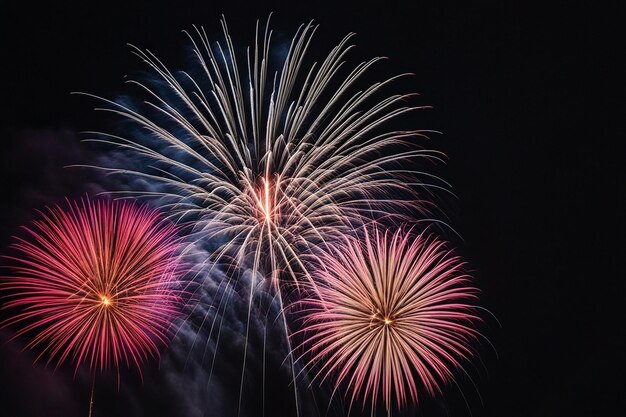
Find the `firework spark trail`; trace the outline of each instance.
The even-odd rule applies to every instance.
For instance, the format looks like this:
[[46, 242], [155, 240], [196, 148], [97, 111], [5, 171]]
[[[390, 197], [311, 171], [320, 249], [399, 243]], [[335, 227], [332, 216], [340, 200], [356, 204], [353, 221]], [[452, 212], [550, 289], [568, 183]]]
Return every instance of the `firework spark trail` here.
[[343, 385], [349, 390], [350, 408], [355, 400], [361, 399], [364, 408], [369, 401], [373, 410], [380, 399], [389, 413], [394, 402], [399, 409], [409, 401], [417, 403], [422, 387], [431, 397], [441, 392], [441, 385], [453, 381], [454, 371], [462, 368], [462, 362], [473, 356], [472, 343], [479, 335], [475, 326], [480, 320], [472, 303], [477, 297], [478, 290], [472, 286], [471, 277], [463, 272], [464, 265], [458, 256], [454, 256], [444, 243], [423, 233], [415, 237], [410, 231], [397, 230], [394, 234], [375, 226], [364, 229], [362, 240], [347, 236], [341, 243], [333, 244], [331, 251], [322, 251], [315, 278], [321, 298], [312, 297], [294, 304], [301, 307], [303, 329], [297, 333], [302, 339], [303, 360], [308, 360], [307, 367], [314, 372], [313, 380], [332, 380], [336, 391]]
[[68, 360], [76, 364], [76, 372], [81, 364], [87, 364], [91, 371], [100, 371], [113, 367], [119, 370], [121, 364], [140, 370], [141, 363], [151, 356], [159, 356], [158, 343], [167, 343], [171, 335], [173, 319], [180, 314], [181, 294], [177, 286], [177, 274], [180, 270], [177, 254], [179, 243], [175, 226], [161, 219], [155, 211], [126, 202], [104, 201], [92, 201], [85, 199], [80, 202], [70, 203], [68, 211], [57, 207], [51, 208], [29, 227], [25, 227], [28, 238], [17, 238], [14, 247], [17, 254], [7, 258], [14, 262], [11, 275], [1, 277], [0, 288], [3, 293], [3, 308], [19, 311], [3, 322], [2, 326], [22, 326], [16, 333], [16, 337], [29, 334], [32, 338], [25, 348], [40, 348], [38, 360], [47, 355], [47, 363], [56, 362], [56, 368]]

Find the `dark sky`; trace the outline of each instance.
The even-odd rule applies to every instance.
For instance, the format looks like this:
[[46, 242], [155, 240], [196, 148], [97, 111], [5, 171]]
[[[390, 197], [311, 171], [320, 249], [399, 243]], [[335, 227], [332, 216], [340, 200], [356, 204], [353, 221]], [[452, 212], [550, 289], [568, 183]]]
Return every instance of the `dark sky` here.
[[[314, 41], [319, 57], [349, 32], [357, 33], [355, 57], [388, 56], [384, 71], [415, 73], [407, 87], [420, 93], [418, 103], [434, 106], [415, 116], [415, 127], [440, 131], [428, 144], [450, 157], [439, 173], [451, 183], [458, 200], [449, 201], [450, 224], [464, 237], [460, 250], [472, 266], [486, 306], [500, 321], [488, 320], [485, 331], [498, 355], [486, 345], [481, 351], [483, 363], [470, 373], [477, 388], [468, 380], [459, 381], [468, 405], [455, 387], [449, 390], [445, 400], [432, 401], [409, 416], [572, 416], [611, 415], [624, 408], [624, 319], [623, 226], [625, 183], [621, 172], [625, 114], [623, 76], [618, 64], [624, 57], [623, 11], [596, 6], [574, 8], [567, 2], [549, 7], [518, 2], [482, 2], [477, 6], [435, 2], [389, 0], [368, 5], [362, 2], [295, 5], [290, 1], [250, 5], [237, 2], [167, 2], [157, 5], [146, 3], [85, 2], [79, 6], [3, 5], [0, 20], [2, 64], [0, 133], [3, 145], [0, 155], [3, 195], [0, 211], [0, 250], [5, 251], [12, 235], [44, 205], [100, 190], [99, 177], [69, 171], [62, 166], [94, 160], [94, 150], [79, 142], [81, 131], [105, 129], [105, 119], [93, 111], [94, 102], [70, 92], [87, 92], [113, 98], [125, 91], [124, 77], [143, 68], [126, 43], [149, 49], [170, 66], [184, 65], [186, 38], [180, 31], [196, 23], [219, 37], [219, 18], [224, 12], [232, 35], [243, 47], [253, 40], [254, 23], [273, 11], [272, 24], [287, 40], [301, 23], [314, 19], [320, 26]], [[220, 380], [209, 388], [198, 369], [164, 377], [154, 362], [146, 372], [144, 384], [129, 374], [118, 391], [114, 377], [101, 377], [95, 416], [195, 416], [180, 388], [209, 416], [231, 415], [240, 364], [230, 364], [228, 351], [221, 358]], [[20, 340], [6, 343], [11, 330], [1, 330], [0, 363], [0, 416], [86, 416], [90, 381], [83, 375], [73, 376], [70, 368], [53, 371], [33, 362], [33, 352], [20, 352]], [[266, 415], [290, 416], [291, 391], [282, 375], [270, 375]], [[259, 402], [259, 393], [251, 389], [249, 410]], [[160, 368], [171, 373], [177, 358]], [[328, 416], [344, 415], [332, 408]]]

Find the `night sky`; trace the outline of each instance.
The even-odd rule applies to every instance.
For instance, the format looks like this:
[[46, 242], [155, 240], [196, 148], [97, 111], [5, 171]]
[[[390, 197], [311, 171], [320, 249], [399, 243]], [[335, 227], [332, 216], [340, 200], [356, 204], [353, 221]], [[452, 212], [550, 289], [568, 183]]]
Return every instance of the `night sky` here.
[[[2, 198], [0, 209], [0, 252], [6, 253], [12, 237], [45, 206], [109, 189], [111, 182], [94, 172], [63, 167], [98, 160], [98, 149], [81, 141], [84, 131], [108, 129], [112, 121], [93, 110], [98, 102], [71, 92], [85, 92], [112, 98], [128, 93], [125, 78], [145, 69], [126, 44], [151, 50], [172, 69], [185, 66], [187, 39], [181, 31], [201, 24], [213, 39], [221, 40], [219, 18], [224, 14], [236, 44], [242, 47], [253, 42], [255, 22], [270, 15], [279, 42], [288, 40], [300, 24], [312, 19], [320, 25], [310, 50], [316, 58], [322, 57], [349, 32], [357, 33], [351, 65], [380, 54], [389, 58], [372, 77], [408, 72], [416, 74], [401, 86], [420, 94], [413, 104], [433, 107], [413, 114], [410, 127], [439, 131], [425, 145], [448, 155], [447, 165], [432, 168], [451, 185], [457, 198], [440, 202], [462, 240], [451, 236], [470, 265], [482, 294], [481, 302], [498, 320], [487, 316], [483, 332], [492, 344], [479, 345], [480, 360], [468, 368], [471, 379], [462, 377], [439, 398], [405, 414], [419, 416], [572, 416], [617, 415], [624, 410], [624, 287], [623, 258], [625, 177], [621, 171], [625, 113], [623, 75], [617, 63], [624, 59], [623, 9], [545, 6], [514, 2], [483, 2], [478, 6], [422, 1], [404, 2], [390, 0], [369, 5], [355, 2], [296, 5], [289, 1], [251, 5], [235, 2], [96, 3], [67, 6], [3, 5], [0, 20], [2, 70], [0, 119]], [[220, 342], [213, 379], [209, 383], [205, 365], [186, 340], [179, 340], [158, 360], [145, 363], [143, 383], [135, 372], [122, 372], [119, 386], [115, 374], [97, 376], [95, 416], [186, 416], [236, 416], [241, 365], [240, 325], [245, 314], [235, 308], [224, 318], [231, 323]], [[0, 416], [87, 416], [91, 379], [83, 369], [74, 375], [72, 365], [54, 369], [34, 360], [35, 352], [21, 350], [26, 339], [10, 340], [12, 329], [0, 329]], [[261, 391], [261, 329], [255, 329], [241, 415], [288, 416], [295, 415], [289, 377], [281, 365], [285, 351], [278, 341], [268, 351], [265, 396]], [[302, 416], [343, 416], [348, 408], [336, 400], [326, 413], [328, 388], [301, 388]], [[280, 340], [280, 332], [269, 325], [270, 339]]]

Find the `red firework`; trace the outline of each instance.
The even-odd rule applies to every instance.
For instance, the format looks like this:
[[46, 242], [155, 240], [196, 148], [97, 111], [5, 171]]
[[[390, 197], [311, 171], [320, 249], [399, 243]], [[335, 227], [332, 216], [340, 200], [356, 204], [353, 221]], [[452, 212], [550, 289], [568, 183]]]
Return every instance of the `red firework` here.
[[25, 348], [40, 348], [38, 358], [48, 355], [47, 363], [56, 362], [56, 368], [68, 359], [76, 364], [76, 370], [82, 364], [87, 364], [92, 371], [114, 367], [118, 370], [121, 363], [138, 368], [148, 356], [158, 356], [158, 344], [168, 342], [173, 318], [178, 314], [180, 294], [176, 287], [177, 258], [176, 254], [178, 242], [174, 225], [162, 220], [155, 211], [126, 202], [104, 201], [87, 201], [70, 204], [67, 212], [59, 207], [49, 208], [42, 218], [26, 228], [29, 239], [16, 238], [14, 246], [18, 254], [8, 258], [14, 262], [12, 275], [3, 277], [0, 283], [0, 288], [4, 293], [4, 308], [17, 310], [16, 314], [8, 318], [2, 325], [20, 325], [16, 336], [29, 335], [31, 339]]
[[362, 240], [348, 238], [321, 255], [320, 266], [315, 277], [320, 297], [304, 300], [304, 351], [310, 358], [308, 365], [317, 371], [312, 378], [334, 379], [335, 390], [344, 384], [348, 390], [351, 404], [358, 398], [362, 399], [364, 408], [370, 398], [373, 410], [381, 398], [389, 413], [394, 402], [400, 408], [409, 400], [416, 404], [422, 389], [432, 396], [441, 392], [441, 386], [452, 380], [454, 371], [462, 366], [462, 362], [473, 355], [471, 345], [478, 333], [474, 326], [479, 319], [471, 302], [477, 298], [477, 289], [471, 285], [471, 277], [463, 272], [463, 262], [446, 248], [444, 243], [423, 234], [413, 238], [410, 232], [399, 231], [392, 233], [375, 230], [369, 234], [366, 230]]

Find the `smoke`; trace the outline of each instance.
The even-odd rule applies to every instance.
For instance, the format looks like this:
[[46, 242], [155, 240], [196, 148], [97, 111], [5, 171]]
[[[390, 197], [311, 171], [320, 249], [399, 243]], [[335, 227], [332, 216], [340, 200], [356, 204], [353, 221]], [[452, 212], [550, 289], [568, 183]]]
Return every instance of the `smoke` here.
[[[292, 377], [288, 359], [289, 351], [278, 301], [272, 295], [256, 288], [262, 284], [246, 273], [236, 277], [226, 275], [223, 270], [207, 262], [209, 253], [194, 245], [186, 255], [191, 264], [198, 266], [190, 273], [193, 277], [189, 288], [193, 294], [187, 309], [187, 318], [181, 325], [169, 351], [164, 358], [161, 369], [168, 389], [175, 398], [173, 403], [181, 405], [180, 415], [195, 417], [228, 416], [259, 416], [263, 411], [272, 412], [278, 403], [283, 407], [291, 402], [295, 414], [295, 401], [291, 385]], [[279, 403], [269, 395], [278, 387], [283, 387], [284, 393]], [[252, 291], [252, 305], [249, 299]]]
[[0, 155], [0, 169], [3, 191], [3, 203], [0, 207], [0, 223], [3, 245], [16, 231], [18, 226], [26, 223], [37, 216], [36, 210], [52, 204], [63, 204], [66, 198], [73, 199], [86, 195], [95, 196], [115, 186], [110, 179], [98, 171], [75, 167], [95, 162], [97, 155], [81, 141], [78, 134], [70, 129], [40, 129], [38, 130], [9, 130], [2, 133], [4, 150]]

